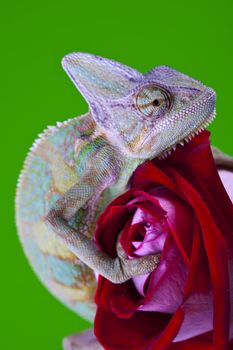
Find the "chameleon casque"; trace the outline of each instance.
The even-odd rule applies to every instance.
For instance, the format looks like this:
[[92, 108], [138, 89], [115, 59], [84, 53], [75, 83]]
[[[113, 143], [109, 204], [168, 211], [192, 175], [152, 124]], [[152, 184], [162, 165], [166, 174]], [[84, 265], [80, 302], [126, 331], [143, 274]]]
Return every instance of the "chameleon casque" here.
[[[144, 74], [124, 65], [108, 59], [85, 53], [73, 53], [64, 57], [62, 63], [64, 68], [89, 105], [89, 110], [86, 114], [47, 128], [34, 143], [27, 157], [19, 180], [16, 201], [18, 231], [25, 252], [33, 268], [45, 286], [59, 299], [73, 310], [87, 319], [93, 320], [95, 312], [94, 297], [96, 286], [96, 278], [94, 270], [117, 284], [129, 279], [132, 275], [148, 273], [153, 270], [159, 262], [159, 256], [149, 256], [132, 260], [128, 260], [119, 253], [119, 258], [113, 259], [99, 251], [92, 238], [96, 227], [96, 222], [99, 215], [110, 201], [126, 190], [129, 178], [138, 165], [148, 159], [165, 156], [180, 143], [183, 144], [209, 124], [215, 115], [215, 92], [198, 81], [167, 66], [158, 66]], [[82, 349], [82, 347], [73, 345], [72, 349]]]

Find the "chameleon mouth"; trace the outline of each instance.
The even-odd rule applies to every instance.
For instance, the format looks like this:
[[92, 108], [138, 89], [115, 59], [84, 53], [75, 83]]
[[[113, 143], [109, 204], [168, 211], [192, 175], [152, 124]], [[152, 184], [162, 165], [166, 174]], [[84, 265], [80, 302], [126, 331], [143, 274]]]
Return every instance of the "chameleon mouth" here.
[[183, 146], [191, 140], [196, 136], [203, 132], [212, 122], [215, 119], [216, 115], [216, 111], [214, 110], [201, 124], [194, 129], [191, 133], [180, 140], [174, 145], [166, 149], [158, 158], [159, 159], [164, 159], [171, 155], [172, 152], [175, 151], [177, 146], [179, 145]]

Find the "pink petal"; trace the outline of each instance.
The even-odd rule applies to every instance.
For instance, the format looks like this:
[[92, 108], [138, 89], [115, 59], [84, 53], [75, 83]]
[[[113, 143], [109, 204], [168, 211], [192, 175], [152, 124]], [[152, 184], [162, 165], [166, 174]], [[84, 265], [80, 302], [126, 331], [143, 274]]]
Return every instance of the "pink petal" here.
[[150, 281], [148, 287], [145, 297], [145, 301], [144, 305], [139, 310], [170, 313], [174, 313], [178, 307], [182, 304], [183, 300], [183, 292], [187, 276], [188, 271], [183, 259], [179, 253], [178, 249], [175, 245], [173, 240], [169, 240], [171, 241], [166, 244], [165, 255], [161, 262], [159, 266], [151, 275]]
[[93, 329], [89, 329], [85, 331], [84, 332], [67, 337], [64, 339], [63, 344], [65, 350], [71, 350], [75, 349], [84, 350], [88, 349], [93, 350], [103, 350], [104, 348], [100, 345], [93, 332]]
[[222, 181], [223, 184], [232, 202], [233, 202], [233, 171], [223, 170], [219, 170], [218, 172]]

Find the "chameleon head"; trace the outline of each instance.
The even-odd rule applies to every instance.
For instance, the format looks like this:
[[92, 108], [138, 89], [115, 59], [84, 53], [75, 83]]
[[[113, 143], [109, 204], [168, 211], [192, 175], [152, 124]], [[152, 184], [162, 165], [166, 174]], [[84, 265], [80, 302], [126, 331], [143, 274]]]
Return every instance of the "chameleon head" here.
[[109, 140], [126, 155], [130, 157], [146, 159], [162, 155], [169, 151], [179, 143], [189, 139], [209, 124], [215, 116], [215, 102], [216, 96], [214, 91], [197, 80], [166, 66], [159, 66], [144, 74], [117, 62], [90, 54], [80, 53], [66, 55], [62, 62], [64, 68], [89, 104], [94, 119], [99, 127]]

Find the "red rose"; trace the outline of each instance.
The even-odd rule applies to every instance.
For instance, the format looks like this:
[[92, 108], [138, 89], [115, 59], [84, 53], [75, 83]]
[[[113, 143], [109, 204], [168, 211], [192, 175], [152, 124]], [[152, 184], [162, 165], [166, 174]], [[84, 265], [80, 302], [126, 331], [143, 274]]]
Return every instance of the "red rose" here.
[[[233, 339], [233, 204], [223, 186], [215, 166], [210, 148], [208, 132], [204, 132], [184, 147], [180, 147], [166, 160], [147, 161], [136, 170], [132, 178], [130, 190], [113, 201], [99, 218], [95, 238], [100, 248], [112, 257], [116, 257], [116, 243], [120, 233], [120, 243], [130, 259], [135, 259], [140, 256], [162, 252], [160, 265], [150, 275], [136, 276], [123, 284], [115, 284], [100, 276], [96, 295], [97, 311], [95, 322], [95, 335], [105, 349], [159, 350], [163, 349], [176, 350], [192, 349], [207, 350], [229, 350], [229, 340]], [[222, 171], [221, 176], [227, 176]]]

